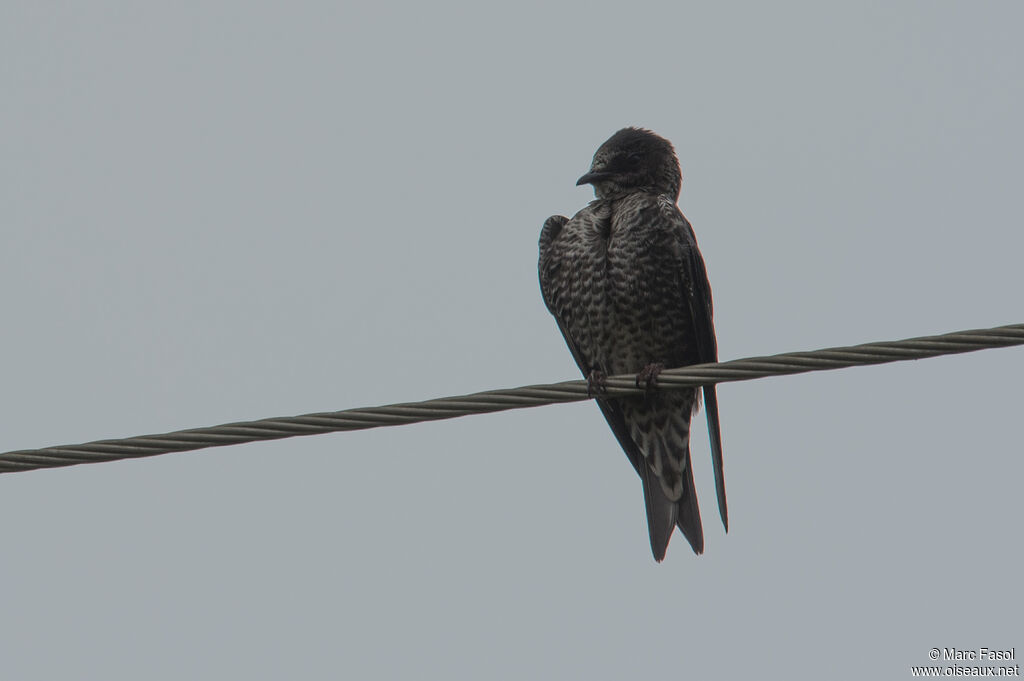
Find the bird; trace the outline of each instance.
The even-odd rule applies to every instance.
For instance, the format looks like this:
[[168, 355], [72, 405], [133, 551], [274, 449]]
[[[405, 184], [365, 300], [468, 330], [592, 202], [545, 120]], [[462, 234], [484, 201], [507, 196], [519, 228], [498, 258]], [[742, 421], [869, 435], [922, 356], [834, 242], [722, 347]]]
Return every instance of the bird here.
[[[571, 218], [555, 214], [545, 221], [540, 234], [538, 271], [542, 296], [600, 409], [642, 483], [652, 553], [657, 563], [663, 561], [672, 532], [678, 526], [696, 555], [703, 553], [704, 539], [690, 456], [690, 422], [700, 405], [699, 388], [657, 391], [657, 376], [663, 369], [717, 361], [717, 342], [713, 322], [712, 297], [705, 264], [691, 226], [677, 206], [683, 177], [672, 143], [647, 129], [628, 126], [616, 132], [596, 150], [590, 168], [575, 184], [592, 186], [596, 198]], [[720, 517], [727, 533], [728, 521], [716, 387], [711, 384], [702, 386]], [[604, 383], [608, 375], [635, 374], [637, 387], [645, 390], [636, 396], [608, 397]]]

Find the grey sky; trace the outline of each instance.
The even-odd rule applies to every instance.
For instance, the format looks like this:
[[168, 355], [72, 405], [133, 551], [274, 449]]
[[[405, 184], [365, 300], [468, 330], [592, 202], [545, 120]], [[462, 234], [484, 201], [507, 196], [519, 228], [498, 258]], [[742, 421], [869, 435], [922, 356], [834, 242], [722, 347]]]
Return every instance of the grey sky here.
[[[0, 301], [4, 322], [0, 450], [27, 448], [575, 378], [577, 371], [537, 292], [536, 239], [546, 216], [579, 210], [592, 194], [573, 185], [601, 141], [624, 124], [648, 126], [675, 143], [685, 173], [680, 207], [693, 224], [710, 272], [722, 359], [1023, 322], [1020, 203], [1024, 150], [1023, 5], [1009, 2], [797, 3], [480, 6], [476, 4], [4, 3], [0, 7]], [[907, 678], [932, 647], [1024, 647], [1021, 629], [1021, 348], [730, 385], [720, 388], [731, 532], [718, 525], [703, 416], [692, 451], [706, 530], [706, 554], [698, 559], [676, 535], [661, 566], [651, 559], [638, 480], [594, 405], [582, 404], [0, 477], [0, 514], [5, 519], [0, 567], [0, 673], [5, 679], [360, 678]]]

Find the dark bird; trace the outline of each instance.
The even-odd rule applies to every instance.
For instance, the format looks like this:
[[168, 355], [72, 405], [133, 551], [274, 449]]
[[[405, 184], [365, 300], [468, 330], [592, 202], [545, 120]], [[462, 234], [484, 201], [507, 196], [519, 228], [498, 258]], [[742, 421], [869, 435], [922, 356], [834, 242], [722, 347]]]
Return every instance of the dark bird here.
[[[690, 421], [700, 402], [697, 388], [674, 391], [654, 391], [660, 370], [718, 360], [712, 316], [712, 299], [705, 267], [690, 224], [676, 206], [681, 186], [681, 170], [671, 143], [646, 129], [626, 128], [615, 133], [596, 151], [590, 169], [576, 184], [593, 184], [596, 199], [570, 219], [557, 215], [546, 219], [540, 235], [539, 279], [543, 298], [559, 327], [602, 412], [642, 482], [652, 551], [657, 562], [663, 560], [673, 530], [678, 525], [696, 554], [703, 553], [703, 535], [689, 451]], [[715, 385], [703, 386], [720, 515], [728, 531], [720, 430]], [[644, 395], [621, 398], [600, 397], [606, 375], [637, 374], [637, 387], [647, 387]]]

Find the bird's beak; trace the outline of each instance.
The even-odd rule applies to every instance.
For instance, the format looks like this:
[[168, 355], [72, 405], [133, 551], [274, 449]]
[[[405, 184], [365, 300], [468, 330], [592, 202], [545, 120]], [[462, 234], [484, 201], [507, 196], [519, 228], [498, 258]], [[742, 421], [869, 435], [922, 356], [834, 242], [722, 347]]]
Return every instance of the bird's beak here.
[[612, 173], [603, 171], [594, 171], [592, 170], [579, 178], [576, 183], [576, 186], [580, 186], [586, 184], [592, 184], [612, 176]]

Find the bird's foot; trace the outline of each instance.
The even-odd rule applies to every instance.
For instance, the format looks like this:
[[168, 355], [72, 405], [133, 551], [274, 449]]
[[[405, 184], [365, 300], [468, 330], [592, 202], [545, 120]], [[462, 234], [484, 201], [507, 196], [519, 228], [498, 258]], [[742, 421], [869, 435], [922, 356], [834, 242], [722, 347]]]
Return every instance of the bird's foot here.
[[607, 376], [599, 369], [593, 368], [586, 378], [588, 387], [587, 392], [590, 398], [607, 393]]
[[657, 385], [657, 377], [663, 371], [666, 366], [662, 363], [650, 363], [643, 367], [636, 377], [636, 386], [639, 388], [644, 388], [648, 395], [652, 394], [656, 391]]

